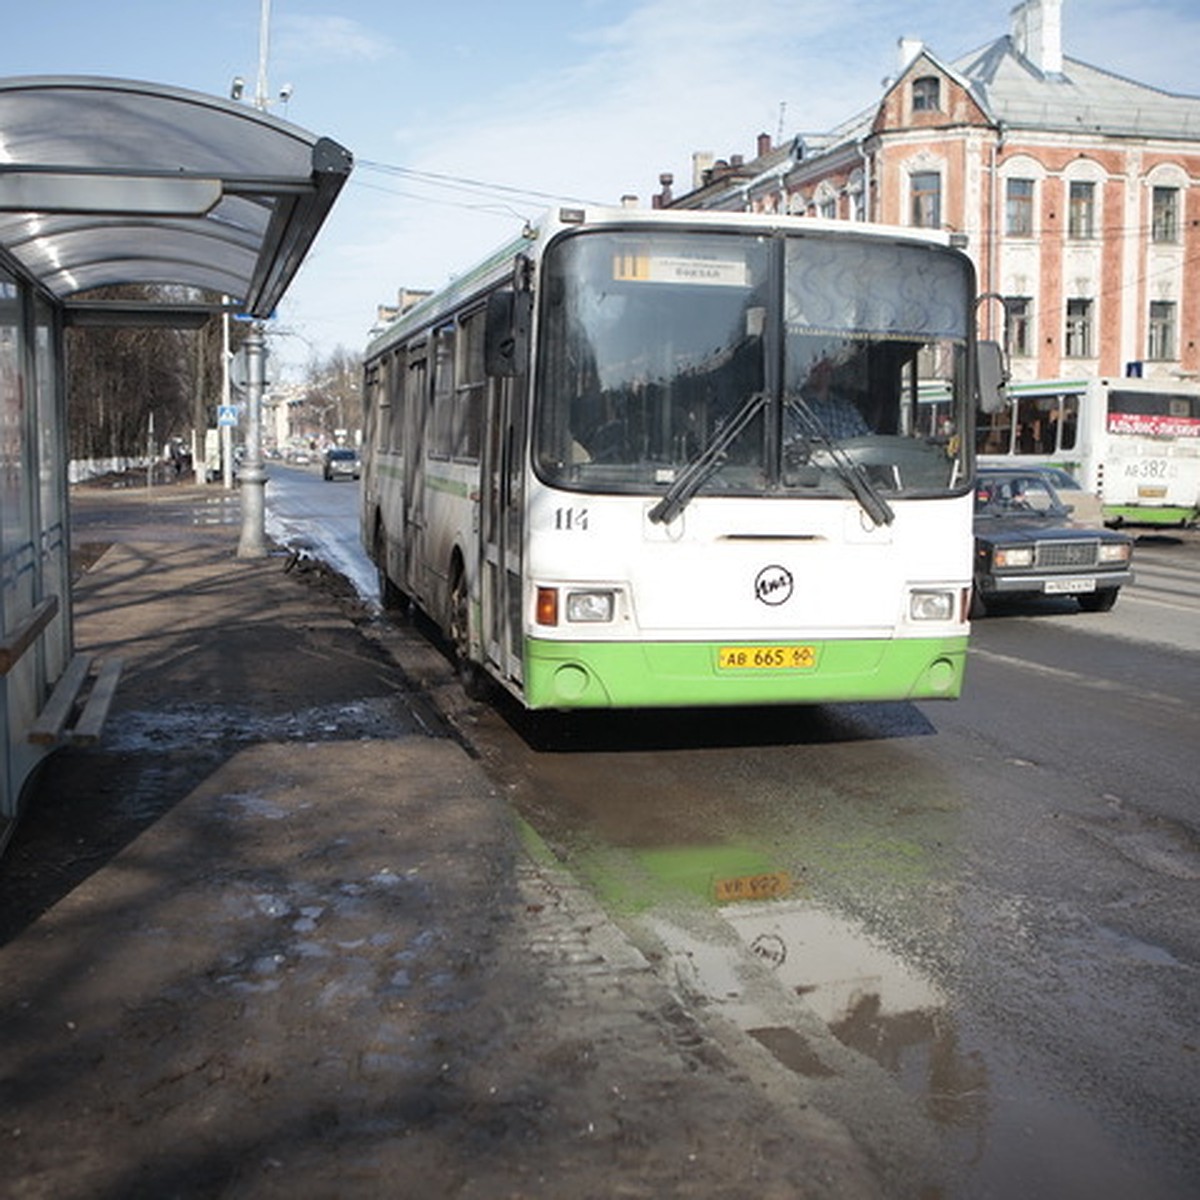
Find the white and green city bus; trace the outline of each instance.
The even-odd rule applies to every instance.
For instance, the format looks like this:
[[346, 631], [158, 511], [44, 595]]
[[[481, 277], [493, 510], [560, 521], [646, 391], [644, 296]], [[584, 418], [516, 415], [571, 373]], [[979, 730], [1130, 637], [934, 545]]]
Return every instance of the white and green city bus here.
[[1082, 488], [1100, 498], [1105, 520], [1111, 523], [1179, 524], [1194, 520], [1200, 511], [1200, 385], [1197, 381], [1130, 377], [1097, 377], [1009, 383], [1007, 404], [989, 413], [979, 413], [976, 433], [979, 463], [989, 465], [1047, 465], [1066, 469]]
[[[964, 676], [972, 563], [973, 416], [977, 374], [972, 263], [940, 233], [777, 216], [591, 208], [557, 210], [468, 274], [398, 318], [370, 343], [365, 358], [362, 537], [378, 569], [384, 606], [416, 605], [442, 626], [469, 680], [489, 674], [530, 709], [723, 705], [956, 697]], [[916, 405], [921, 383], [934, 380], [947, 398], [936, 430], [921, 429]]]

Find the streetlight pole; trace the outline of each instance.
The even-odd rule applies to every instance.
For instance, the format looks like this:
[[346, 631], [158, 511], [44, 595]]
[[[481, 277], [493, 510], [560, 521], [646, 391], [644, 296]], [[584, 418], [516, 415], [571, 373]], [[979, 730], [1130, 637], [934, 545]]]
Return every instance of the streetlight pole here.
[[254, 321], [243, 345], [246, 367], [247, 399], [245, 426], [245, 456], [240, 473], [242, 517], [241, 536], [237, 553], [240, 558], [264, 558], [268, 553], [265, 535], [265, 490], [266, 476], [262, 462], [261, 411], [264, 386], [264, 340], [261, 323]]
[[[246, 369], [245, 455], [239, 475], [241, 488], [242, 527], [237, 555], [241, 558], [262, 558], [268, 554], [265, 532], [265, 488], [266, 478], [262, 458], [262, 402], [265, 374], [264, 363], [265, 349], [262, 323], [256, 320], [251, 322], [250, 331], [243, 344]], [[263, 113], [268, 108], [267, 79], [269, 42], [270, 0], [260, 0], [259, 57], [254, 106]]]
[[269, 46], [270, 0], [261, 0], [260, 9], [259, 56], [254, 106], [265, 113], [269, 102], [267, 93], [268, 85], [267, 79]]

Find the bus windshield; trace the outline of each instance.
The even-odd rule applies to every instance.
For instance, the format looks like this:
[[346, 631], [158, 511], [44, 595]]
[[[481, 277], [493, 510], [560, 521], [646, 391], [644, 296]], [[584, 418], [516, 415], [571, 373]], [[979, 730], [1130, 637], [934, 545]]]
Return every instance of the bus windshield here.
[[[969, 475], [968, 447], [960, 435], [968, 390], [966, 354], [971, 282], [965, 261], [941, 248], [853, 237], [640, 231], [596, 231], [563, 237], [547, 250], [541, 298], [534, 462], [545, 482], [573, 490], [674, 495], [672, 514], [694, 494], [855, 496], [877, 521], [889, 512], [884, 496], [938, 495], [962, 486]], [[933, 383], [951, 402], [938, 407], [937, 428], [927, 428], [917, 404], [918, 387]]]
[[1108, 433], [1146, 435], [1153, 437], [1200, 438], [1200, 396], [1154, 391], [1133, 391], [1114, 388], [1108, 393], [1107, 420]]

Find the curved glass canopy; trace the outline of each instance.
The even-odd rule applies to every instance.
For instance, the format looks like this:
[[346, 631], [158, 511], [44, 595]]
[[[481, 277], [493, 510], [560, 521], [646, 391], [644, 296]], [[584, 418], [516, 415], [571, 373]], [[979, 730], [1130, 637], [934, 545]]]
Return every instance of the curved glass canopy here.
[[172, 284], [224, 293], [248, 316], [268, 317], [290, 284], [352, 168], [352, 155], [335, 141], [313, 135], [244, 104], [157, 84], [94, 77], [28, 77], [0, 79], [0, 259], [6, 254], [64, 304], [69, 320], [99, 319], [99, 306], [70, 299], [97, 287], [130, 283]]

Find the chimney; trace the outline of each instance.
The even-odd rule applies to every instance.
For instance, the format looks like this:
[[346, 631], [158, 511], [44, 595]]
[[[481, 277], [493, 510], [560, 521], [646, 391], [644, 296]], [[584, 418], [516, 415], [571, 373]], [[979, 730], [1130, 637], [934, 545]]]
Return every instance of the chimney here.
[[659, 182], [662, 190], [652, 198], [652, 208], [670, 208], [673, 198], [672, 191], [673, 173], [660, 173]]
[[757, 157], [762, 158], [769, 154], [772, 148], [772, 141], [770, 133], [759, 133], [757, 140]]
[[699, 189], [707, 183], [711, 177], [715, 159], [714, 153], [710, 151], [697, 151], [692, 154], [692, 186], [693, 190]]
[[1012, 36], [1016, 50], [1046, 75], [1061, 75], [1063, 68], [1062, 41], [1062, 0], [1025, 0], [1012, 11]]
[[901, 76], [908, 67], [925, 48], [924, 43], [921, 39], [910, 37], [901, 37], [898, 41], [898, 65], [897, 74]]

